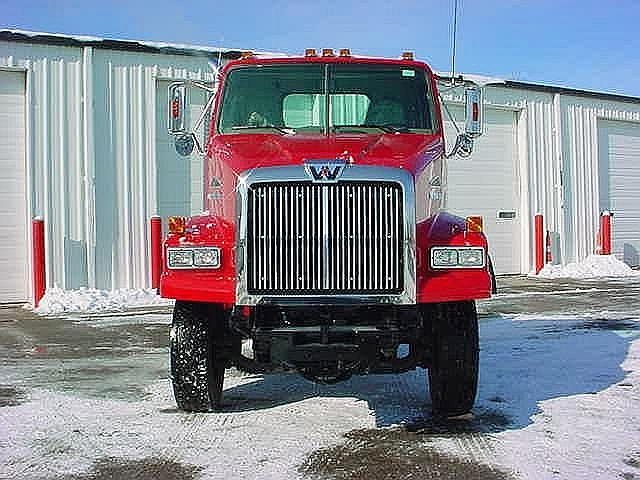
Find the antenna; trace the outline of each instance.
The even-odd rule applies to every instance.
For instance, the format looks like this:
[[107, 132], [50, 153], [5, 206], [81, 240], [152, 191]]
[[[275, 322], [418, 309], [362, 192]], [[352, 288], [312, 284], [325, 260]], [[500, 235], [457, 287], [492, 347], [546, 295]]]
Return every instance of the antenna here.
[[458, 0], [454, 0], [453, 28], [452, 37], [452, 56], [451, 79], [451, 86], [455, 86], [455, 67], [456, 45], [457, 19], [457, 14]]

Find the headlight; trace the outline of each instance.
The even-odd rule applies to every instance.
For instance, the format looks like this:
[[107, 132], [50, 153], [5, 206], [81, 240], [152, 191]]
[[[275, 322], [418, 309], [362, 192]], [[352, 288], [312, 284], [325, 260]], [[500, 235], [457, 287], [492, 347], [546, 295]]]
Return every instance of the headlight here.
[[217, 268], [220, 264], [220, 248], [212, 247], [214, 248], [203, 248], [195, 249], [193, 254], [195, 266]]
[[480, 248], [468, 248], [470, 249], [458, 250], [458, 265], [466, 267], [480, 267], [484, 266], [484, 249]]
[[435, 267], [439, 267], [456, 266], [458, 262], [458, 256], [456, 250], [448, 249], [434, 249], [432, 256], [432, 265]]
[[480, 247], [432, 247], [431, 252], [431, 267], [436, 269], [453, 268], [481, 268], [485, 266], [485, 257], [484, 248]]
[[216, 247], [208, 247], [186, 248], [178, 247], [176, 248], [168, 248], [168, 268], [173, 269], [206, 268], [220, 268], [220, 248]]
[[193, 264], [193, 251], [190, 249], [168, 249], [168, 264], [169, 268], [190, 268]]

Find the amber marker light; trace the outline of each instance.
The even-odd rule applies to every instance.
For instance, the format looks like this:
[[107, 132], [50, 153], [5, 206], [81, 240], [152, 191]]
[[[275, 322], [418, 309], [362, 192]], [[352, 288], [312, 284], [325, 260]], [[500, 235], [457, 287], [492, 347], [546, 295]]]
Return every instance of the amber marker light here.
[[334, 52], [333, 49], [328, 48], [324, 48], [323, 50], [322, 48], [322, 56], [325, 57], [332, 57], [334, 56]]
[[339, 56], [343, 57], [347, 57], [351, 56], [350, 50], [346, 48], [342, 48], [344, 49], [340, 49], [339, 54]]
[[410, 51], [406, 51], [402, 53], [401, 58], [404, 60], [414, 60], [414, 53]]
[[254, 55], [252, 51], [244, 51], [243, 53], [242, 51], [240, 58], [243, 59], [248, 59], [253, 57]]
[[168, 227], [169, 233], [174, 234], [181, 234], [185, 233], [186, 225], [186, 218], [182, 216], [169, 216], [168, 219]]
[[305, 57], [316, 57], [317, 55], [316, 49], [314, 48], [308, 48], [306, 49], [305, 50]]
[[468, 216], [466, 219], [466, 230], [470, 232], [478, 232], [478, 233], [483, 231], [483, 216]]

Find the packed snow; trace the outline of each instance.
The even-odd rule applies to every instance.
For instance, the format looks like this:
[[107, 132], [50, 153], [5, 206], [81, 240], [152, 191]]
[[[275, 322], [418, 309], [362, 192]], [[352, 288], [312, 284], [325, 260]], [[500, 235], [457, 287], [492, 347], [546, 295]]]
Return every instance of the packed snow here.
[[[472, 417], [441, 426], [432, 419], [424, 369], [397, 375], [356, 376], [338, 385], [316, 385], [292, 374], [248, 375], [232, 369], [226, 372], [223, 412], [190, 415], [176, 410], [169, 378], [168, 313], [87, 316], [78, 321], [55, 317], [46, 322], [35, 320], [0, 321], [0, 415], [0, 478], [19, 478], [24, 480], [114, 478], [94, 473], [99, 462], [121, 462], [136, 465], [129, 478], [206, 479], [243, 478], [304, 479], [306, 474], [298, 469], [310, 454], [329, 449], [324, 457], [329, 468], [341, 468], [343, 457], [372, 454], [359, 470], [336, 471], [335, 478], [399, 478], [370, 474], [376, 466], [401, 461], [410, 467], [418, 462], [430, 462], [434, 452], [445, 454], [464, 465], [484, 465], [505, 475], [449, 477], [439, 474], [441, 465], [434, 461], [434, 475], [412, 478], [588, 479], [637, 478], [640, 455], [640, 316], [637, 306], [640, 282], [623, 277], [579, 284], [558, 280], [547, 282], [519, 277], [499, 280], [504, 294], [480, 303], [480, 386]], [[162, 476], [174, 464], [197, 467], [197, 476]], [[355, 443], [344, 439], [352, 432], [361, 432]], [[543, 297], [545, 283], [557, 289]], [[145, 459], [157, 459], [161, 463], [144, 466]], [[403, 434], [400, 442], [393, 440], [393, 431]], [[375, 440], [389, 431], [388, 441]], [[377, 447], [364, 450], [358, 442]], [[18, 392], [12, 405], [11, 388]]]
[[554, 265], [548, 264], [539, 272], [538, 277], [550, 279], [568, 278], [579, 279], [584, 279], [606, 277], [629, 277], [640, 276], [640, 271], [636, 271], [632, 269], [626, 264], [618, 259], [613, 255], [591, 255], [582, 261], [577, 263], [570, 263], [566, 265]]
[[[169, 379], [151, 381], [137, 400], [102, 397], [108, 390], [92, 395], [49, 388], [31, 388], [27, 402], [0, 410], [0, 477], [34, 479], [88, 473], [99, 460], [113, 458], [129, 461], [153, 458], [199, 467], [201, 479], [247, 478], [302, 479], [298, 466], [318, 447], [340, 445], [346, 432], [363, 429], [367, 432], [395, 429], [429, 420], [425, 374], [421, 369], [401, 375], [358, 376], [336, 386], [315, 385], [291, 374], [245, 375], [229, 370], [225, 384], [226, 411], [208, 414], [186, 414], [175, 410]], [[479, 463], [514, 474], [514, 479], [615, 479], [631, 469], [625, 463], [640, 441], [637, 425], [640, 420], [640, 341], [637, 329], [622, 321], [605, 328], [576, 317], [558, 322], [556, 318], [541, 316], [536, 320], [514, 315], [485, 318], [481, 324], [482, 351], [480, 391], [469, 429], [457, 433], [427, 432], [416, 436], [406, 462], [432, 451], [442, 452], [467, 463]], [[120, 390], [147, 377], [136, 372], [142, 358], [139, 350], [136, 358], [100, 358], [99, 364], [108, 372], [122, 372], [115, 383]], [[0, 367], [5, 383], [21, 385], [33, 376], [24, 362]], [[82, 366], [82, 360], [67, 360], [65, 370], [72, 373]], [[343, 455], [352, 454], [346, 446]]]
[[54, 315], [66, 313], [90, 313], [110, 311], [123, 311], [133, 308], [156, 306], [171, 305], [173, 301], [161, 297], [152, 289], [119, 289], [111, 291], [86, 288], [74, 290], [68, 290], [55, 287], [48, 289], [34, 312], [40, 315]]

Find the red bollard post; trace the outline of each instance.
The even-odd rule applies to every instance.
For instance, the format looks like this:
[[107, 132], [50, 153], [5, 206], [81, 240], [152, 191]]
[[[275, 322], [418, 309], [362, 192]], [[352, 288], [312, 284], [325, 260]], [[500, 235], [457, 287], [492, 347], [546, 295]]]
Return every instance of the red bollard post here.
[[535, 273], [538, 274], [542, 269], [544, 265], [544, 239], [543, 216], [542, 214], [536, 214], [534, 218], [534, 233]]
[[151, 266], [151, 287], [156, 290], [159, 289], [160, 283], [160, 278], [162, 270], [162, 220], [160, 216], [153, 216], [150, 220], [150, 244]]
[[46, 270], [45, 247], [45, 234], [44, 221], [42, 217], [35, 217], [32, 222], [32, 270], [33, 292], [33, 302], [34, 308], [38, 306], [40, 301], [44, 295], [46, 290]]
[[608, 211], [604, 211], [601, 216], [600, 231], [601, 229], [602, 242], [601, 249], [602, 255], [611, 255], [612, 241], [612, 236], [611, 213]]

